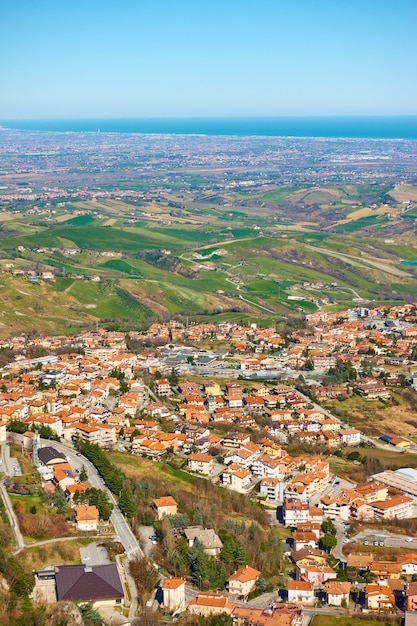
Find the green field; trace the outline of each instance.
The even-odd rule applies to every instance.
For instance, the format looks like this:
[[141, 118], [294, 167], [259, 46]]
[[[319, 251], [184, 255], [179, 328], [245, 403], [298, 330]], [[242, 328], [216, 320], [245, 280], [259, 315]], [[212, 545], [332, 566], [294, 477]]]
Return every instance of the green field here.
[[315, 615], [312, 622], [312, 626], [377, 626], [375, 625], [384, 626], [398, 626], [402, 623], [402, 618], [390, 618], [385, 620], [378, 615], [373, 619], [369, 615], [365, 618], [359, 617], [339, 616], [327, 614], [322, 614], [320, 615]]
[[[356, 301], [390, 303], [393, 297], [398, 301], [410, 301], [417, 296], [417, 267], [401, 265], [401, 261], [417, 259], [417, 248], [413, 236], [382, 214], [338, 224], [356, 207], [368, 207], [361, 194], [376, 202], [384, 200], [388, 185], [380, 182], [363, 186], [293, 187], [264, 186], [262, 191], [239, 190], [206, 193], [211, 177], [205, 174], [186, 173], [181, 180], [175, 176], [162, 184], [158, 198], [151, 201], [101, 198], [68, 202], [61, 208], [54, 202], [54, 216], [18, 213], [12, 207], [0, 224], [0, 259], [2, 272], [0, 276], [0, 337], [14, 330], [28, 331], [33, 325], [46, 330], [72, 328], [100, 321], [109, 324], [145, 323], [151, 319], [167, 319], [174, 315], [193, 315], [201, 319], [225, 319], [229, 316], [270, 318], [325, 307], [329, 310], [340, 310], [352, 307]], [[3, 270], [10, 262], [15, 269], [55, 270], [56, 282], [29, 284], [27, 276], [15, 277]], [[132, 189], [149, 191], [152, 186], [131, 180]], [[79, 253], [69, 257], [62, 255], [63, 248], [77, 248]], [[194, 190], [189, 201], [180, 196], [184, 189]], [[118, 258], [106, 258], [105, 252], [117, 253]], [[74, 209], [86, 211], [83, 215], [74, 215]], [[107, 183], [101, 187], [110, 190], [113, 185]], [[306, 224], [309, 231], [298, 230]], [[123, 188], [130, 183], [121, 181]]]

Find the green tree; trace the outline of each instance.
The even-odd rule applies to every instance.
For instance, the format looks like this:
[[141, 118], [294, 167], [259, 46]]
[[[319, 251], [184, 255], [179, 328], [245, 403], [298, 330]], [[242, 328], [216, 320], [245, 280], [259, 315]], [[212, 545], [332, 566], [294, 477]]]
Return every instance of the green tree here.
[[64, 513], [69, 509], [64, 492], [61, 487], [57, 485], [54, 493], [52, 502], [58, 513], [60, 514]]
[[126, 517], [131, 518], [134, 516], [136, 508], [134, 502], [130, 493], [126, 490], [122, 490], [120, 495], [118, 504], [121, 511]]
[[337, 543], [337, 538], [334, 534], [328, 533], [327, 533], [321, 538], [320, 543], [323, 549], [329, 552], [336, 547]]
[[328, 533], [333, 535], [337, 535], [337, 530], [333, 522], [330, 518], [326, 518], [322, 523], [321, 528], [323, 532], [323, 533], [327, 534]]
[[77, 606], [83, 621], [84, 626], [102, 626], [104, 623], [98, 611], [94, 607], [92, 603], [85, 603], [79, 604]]
[[205, 553], [203, 544], [196, 539], [189, 553], [190, 568], [194, 585], [200, 589], [204, 589], [208, 587], [211, 576], [210, 575], [210, 559]]
[[80, 482], [85, 482], [88, 480], [88, 476], [87, 471], [84, 465], [83, 465], [81, 469], [79, 474], [79, 478]]

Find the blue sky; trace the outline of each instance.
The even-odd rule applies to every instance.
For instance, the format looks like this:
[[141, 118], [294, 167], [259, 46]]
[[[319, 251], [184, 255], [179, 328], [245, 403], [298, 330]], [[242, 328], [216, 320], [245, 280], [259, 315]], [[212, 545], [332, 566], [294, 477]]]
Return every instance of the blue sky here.
[[0, 40], [0, 119], [51, 118], [324, 115], [417, 115], [417, 0], [195, 0], [71, 0], [2, 0], [0, 14], [3, 28]]

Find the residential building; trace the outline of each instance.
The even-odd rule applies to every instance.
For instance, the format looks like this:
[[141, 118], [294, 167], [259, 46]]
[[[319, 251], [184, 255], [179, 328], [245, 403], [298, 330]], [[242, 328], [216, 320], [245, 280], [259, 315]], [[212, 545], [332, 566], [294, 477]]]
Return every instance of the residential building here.
[[230, 615], [234, 608], [234, 604], [230, 602], [227, 598], [218, 593], [206, 593], [200, 592], [188, 605], [187, 610], [191, 613], [204, 616], [206, 617], [211, 615], [222, 614]]
[[312, 605], [315, 603], [314, 588], [313, 583], [303, 580], [289, 580], [287, 588], [288, 588], [288, 603], [298, 603], [304, 605]]
[[229, 593], [242, 596], [246, 596], [254, 590], [261, 572], [249, 566], [247, 566], [237, 570], [228, 578], [227, 585]]
[[210, 475], [214, 468], [214, 458], [209, 455], [198, 453], [193, 453], [188, 456], [187, 462], [187, 466], [190, 471], [194, 471], [206, 475]]
[[92, 603], [94, 607], [103, 606], [109, 606], [122, 604], [124, 597], [124, 592], [116, 564], [110, 564], [97, 566], [73, 565], [55, 567], [55, 574], [57, 598], [58, 602], [67, 600], [75, 602]]
[[185, 608], [185, 597], [186, 581], [182, 578], [172, 577], [174, 578], [166, 578], [163, 583], [162, 588], [163, 600], [163, 604], [165, 611], [174, 612], [182, 610]]
[[79, 506], [75, 507], [76, 515], [76, 522], [78, 530], [87, 531], [97, 531], [97, 528], [99, 520], [99, 513], [97, 507], [93, 505], [87, 505], [85, 506]]
[[159, 520], [168, 515], [176, 515], [178, 511], [177, 506], [175, 499], [171, 496], [167, 496], [157, 499], [153, 499], [152, 507], [156, 510], [158, 519]]
[[383, 582], [367, 584], [365, 588], [365, 605], [368, 610], [374, 610], [378, 611], [385, 610], [390, 610], [395, 605], [395, 601], [393, 593], [386, 581]]

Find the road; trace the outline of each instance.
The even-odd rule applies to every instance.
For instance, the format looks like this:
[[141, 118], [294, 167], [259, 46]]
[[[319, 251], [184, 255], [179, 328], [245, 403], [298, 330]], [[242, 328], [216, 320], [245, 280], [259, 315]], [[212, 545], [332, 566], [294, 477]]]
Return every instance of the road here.
[[[19, 527], [18, 521], [8, 494], [2, 482], [0, 484], [0, 492], [4, 503], [16, 544], [16, 551], [22, 550], [25, 546], [24, 540]], [[11, 465], [9, 445], [3, 443], [2, 448], [2, 467], [6, 474], [10, 476], [13, 475], [10, 469]]]
[[16, 553], [26, 547], [25, 546], [24, 540], [19, 527], [18, 521], [14, 512], [11, 502], [4, 485], [0, 483], [0, 490], [1, 496], [5, 505], [6, 511], [9, 518], [10, 524], [14, 535], [17, 548]]
[[[41, 439], [42, 446], [51, 446], [55, 448], [66, 455], [72, 468], [79, 469], [84, 465], [87, 471], [89, 483], [93, 487], [106, 491], [110, 500], [115, 505], [110, 519], [118, 539], [124, 548], [128, 558], [133, 558], [136, 556], [143, 556], [143, 553], [129, 525], [119, 509], [116, 500], [113, 495], [107, 487], [93, 464], [85, 457], [76, 452], [70, 445], [66, 445], [53, 441]], [[14, 437], [19, 440], [22, 436], [14, 433]]]
[[339, 521], [333, 520], [334, 525], [337, 531], [336, 538], [337, 536], [337, 544], [332, 553], [334, 557], [338, 559], [342, 562], [347, 562], [347, 558], [342, 552], [344, 544], [344, 540], [346, 539], [346, 533], [344, 525]]
[[88, 474], [88, 479], [91, 486], [105, 491], [108, 493], [110, 501], [115, 505], [110, 519], [119, 540], [122, 544], [128, 557], [143, 556], [143, 553], [129, 525], [118, 507], [116, 499], [108, 488], [92, 463], [87, 459], [69, 447], [60, 443], [41, 440], [43, 445], [51, 445], [60, 451], [66, 454], [73, 469], [81, 468], [83, 464]]

